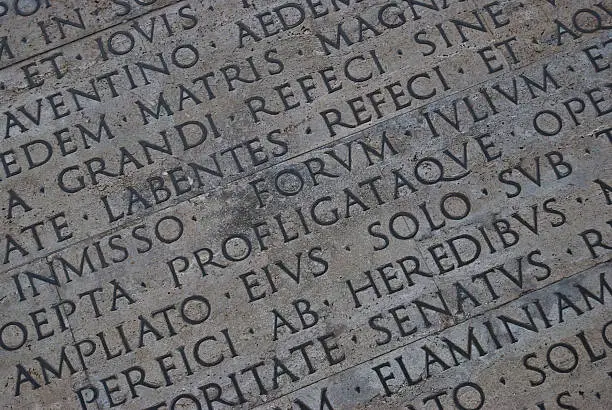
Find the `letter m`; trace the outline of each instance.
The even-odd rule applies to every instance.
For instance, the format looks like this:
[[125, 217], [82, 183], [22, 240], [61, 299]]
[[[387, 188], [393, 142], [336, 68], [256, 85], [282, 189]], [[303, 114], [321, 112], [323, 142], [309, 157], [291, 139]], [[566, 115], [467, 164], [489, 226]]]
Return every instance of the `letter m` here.
[[316, 35], [320, 42], [327, 55], [331, 54], [329, 47], [339, 50], [341, 46], [341, 41], [344, 40], [344, 42], [348, 47], [354, 43], [348, 36], [344, 30], [341, 23], [337, 25], [336, 37], [335, 40], [328, 38], [321, 34], [317, 33]]
[[574, 285], [578, 290], [583, 298], [589, 310], [593, 309], [591, 302], [592, 299], [602, 305], [604, 305], [604, 298], [605, 294], [604, 289], [612, 296], [612, 289], [606, 280], [606, 272], [601, 272], [599, 276], [599, 296], [582, 286], [578, 284]]
[[42, 370], [43, 375], [45, 382], [47, 385], [51, 383], [49, 373], [56, 378], [61, 379], [65, 376], [63, 370], [65, 364], [69, 371], [72, 376], [75, 372], [76, 374], [76, 369], [69, 360], [65, 350], [65, 345], [61, 350], [58, 368], [55, 368], [44, 359], [40, 356], [33, 359], [38, 361]]
[[149, 118], [153, 117], [158, 120], [161, 115], [163, 109], [166, 115], [170, 116], [174, 114], [164, 97], [163, 92], [160, 92], [158, 99], [157, 104], [155, 108], [150, 108], [148, 107], [140, 101], [136, 101], [136, 104], [139, 108], [143, 121], [144, 125], [149, 124]]

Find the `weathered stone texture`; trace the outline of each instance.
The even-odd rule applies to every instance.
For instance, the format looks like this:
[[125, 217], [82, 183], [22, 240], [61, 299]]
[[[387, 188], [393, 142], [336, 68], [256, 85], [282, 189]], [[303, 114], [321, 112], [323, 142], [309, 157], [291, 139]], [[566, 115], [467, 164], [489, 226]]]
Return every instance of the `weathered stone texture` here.
[[0, 393], [1, 408], [256, 409], [610, 409], [612, 219], [610, 46], [612, 3], [582, 0], [486, 0], [110, 1], [0, 0]]

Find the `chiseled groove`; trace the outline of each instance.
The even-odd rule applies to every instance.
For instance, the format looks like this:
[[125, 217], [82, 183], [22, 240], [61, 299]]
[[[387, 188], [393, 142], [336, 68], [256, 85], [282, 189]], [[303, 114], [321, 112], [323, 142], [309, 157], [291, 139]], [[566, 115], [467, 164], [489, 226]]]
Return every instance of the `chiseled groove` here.
[[[134, 217], [130, 220], [126, 220], [124, 224], [118, 226], [92, 235], [75, 242], [14, 266], [6, 270], [0, 270], [1, 275], [48, 257], [69, 248], [86, 242], [93, 239], [102, 238], [110, 234], [134, 225], [146, 218], [159, 213], [167, 209], [192, 200], [201, 196], [248, 178], [272, 168], [293, 160], [298, 157], [307, 155], [312, 152], [324, 148], [338, 145], [352, 138], [359, 133], [363, 133], [386, 122], [407, 114], [424, 109], [428, 106], [475, 88], [483, 84], [504, 76], [505, 75], [515, 72], [510, 65], [508, 70], [462, 89], [434, 100], [422, 106], [403, 111], [401, 110], [394, 113], [382, 120], [350, 133], [338, 139], [312, 147], [311, 149], [298, 153], [279, 162], [268, 165], [260, 169], [251, 171], [234, 179], [230, 179], [222, 186], [217, 186], [190, 197], [180, 200], [169, 200], [170, 203], [156, 209], [143, 212]], [[577, 51], [583, 42], [578, 42], [578, 45], [574, 45], [551, 55], [545, 56], [530, 63], [520, 67], [519, 71], [525, 70], [540, 63], [545, 60], [554, 58], [557, 54]], [[595, 38], [590, 38], [587, 40], [592, 40]]]
[[125, 19], [121, 19], [118, 23], [112, 24], [78, 38], [69, 41], [50, 48], [46, 48], [36, 53], [16, 61], [14, 61], [7, 65], [0, 68], [0, 73], [4, 70], [39, 56], [44, 54], [61, 48], [74, 43], [88, 38], [97, 34], [145, 16], [151, 13], [170, 7], [187, 0], [173, 0], [173, 2], [167, 5], [159, 6], [141, 14]]
[[[330, 374], [310, 383], [283, 394], [269, 401], [252, 408], [252, 410], [256, 410], [260, 408], [295, 392], [309, 387], [321, 381], [340, 374], [363, 364], [404, 348], [428, 338], [435, 337], [441, 333], [451, 329], [464, 323], [480, 317], [484, 315], [498, 310], [532, 293], [543, 291], [563, 281], [569, 280], [579, 275], [588, 270], [597, 268], [598, 266], [606, 264], [612, 261], [612, 257], [596, 264], [550, 283], [542, 288], [534, 289], [530, 289], [516, 297], [493, 308], [473, 316], [466, 318], [459, 322], [435, 332], [423, 336], [400, 346], [390, 349], [387, 351], [350, 366], [335, 373]], [[495, 354], [496, 350], [491, 353]]]

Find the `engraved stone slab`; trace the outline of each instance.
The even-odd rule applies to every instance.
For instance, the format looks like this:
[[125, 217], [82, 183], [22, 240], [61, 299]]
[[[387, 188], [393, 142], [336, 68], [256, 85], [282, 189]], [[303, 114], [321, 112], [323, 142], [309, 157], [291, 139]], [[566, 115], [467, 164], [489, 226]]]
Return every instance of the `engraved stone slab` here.
[[610, 408], [612, 199], [611, 3], [582, 0], [490, 0], [104, 1], [0, 0], [0, 387], [2, 408], [147, 409], [505, 409]]

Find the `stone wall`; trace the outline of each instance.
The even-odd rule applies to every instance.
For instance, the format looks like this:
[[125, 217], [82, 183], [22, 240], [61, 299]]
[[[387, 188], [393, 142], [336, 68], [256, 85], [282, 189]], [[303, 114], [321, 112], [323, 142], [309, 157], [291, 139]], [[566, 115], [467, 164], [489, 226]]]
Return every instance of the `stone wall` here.
[[612, 407], [610, 360], [612, 341], [611, 301], [612, 199], [611, 55], [612, 2], [595, 0], [292, 0], [99, 0], [93, 1], [3, 0], [0, 11], [0, 407], [14, 409], [503, 409], [604, 409]]

